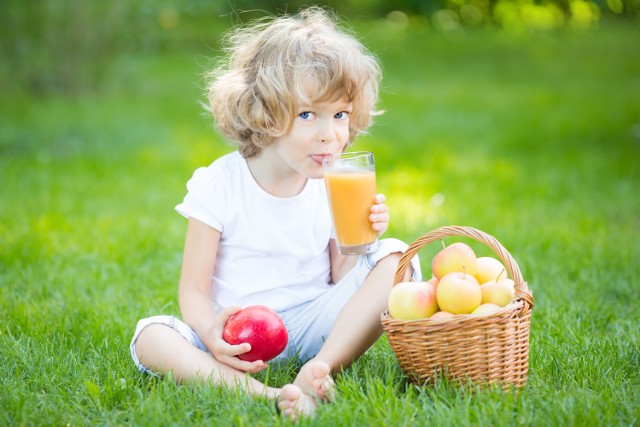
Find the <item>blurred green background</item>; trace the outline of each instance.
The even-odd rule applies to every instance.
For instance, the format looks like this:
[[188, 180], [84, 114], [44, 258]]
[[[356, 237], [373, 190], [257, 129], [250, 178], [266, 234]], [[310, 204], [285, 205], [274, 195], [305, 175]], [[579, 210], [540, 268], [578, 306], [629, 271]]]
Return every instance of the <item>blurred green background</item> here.
[[[338, 425], [345, 415], [356, 425], [376, 425], [377, 407], [389, 408], [388, 421], [411, 426], [411, 408], [424, 412], [436, 423], [510, 425], [515, 413], [523, 425], [636, 424], [640, 418], [638, 309], [640, 265], [640, 54], [640, 0], [583, 1], [481, 0], [416, 1], [349, 0], [327, 2], [380, 58], [384, 71], [381, 105], [387, 111], [355, 146], [375, 151], [380, 191], [386, 193], [392, 217], [388, 234], [409, 241], [440, 225], [471, 225], [495, 236], [515, 256], [537, 302], [532, 317], [529, 385], [523, 397], [503, 415], [503, 396], [481, 396], [470, 410], [461, 399], [439, 409], [386, 377], [392, 356], [385, 340], [352, 371], [374, 372], [368, 380], [354, 379], [353, 390], [368, 389], [373, 410], [361, 412], [358, 392], [326, 412], [325, 425]], [[167, 412], [167, 388], [136, 374], [126, 348], [137, 319], [159, 313], [178, 314], [177, 287], [186, 222], [172, 209], [185, 196], [185, 184], [195, 169], [234, 149], [215, 133], [212, 120], [202, 106], [205, 71], [220, 52], [219, 35], [229, 27], [273, 12], [296, 11], [303, 2], [253, 1], [140, 1], [0, 0], [0, 312], [5, 320], [0, 327], [0, 424], [184, 424], [190, 414], [203, 421], [226, 416], [238, 425], [264, 421], [272, 407], [239, 407], [234, 395], [211, 412], [209, 398], [169, 389], [185, 406]], [[437, 244], [421, 251], [426, 276]], [[342, 391], [351, 389], [348, 375], [337, 382]], [[478, 255], [490, 255], [485, 247], [472, 244]]]
[[420, 26], [457, 37], [469, 30], [495, 28], [516, 34], [564, 29], [593, 30], [606, 23], [615, 22], [640, 23], [640, 0], [400, 0], [391, 2], [384, 0], [352, 0], [319, 2], [270, 0], [231, 0], [227, 1], [197, 0], [78, 1], [68, 0], [1, 0], [0, 5], [0, 53], [3, 59], [0, 70], [1, 81], [4, 87], [20, 86], [34, 94], [86, 92], [105, 88], [107, 75], [124, 70], [114, 70], [114, 60], [125, 55], [144, 55], [181, 50], [206, 52], [206, 47], [216, 49], [216, 33], [230, 25], [248, 21], [268, 13], [292, 12], [309, 3], [327, 5], [352, 22], [371, 19], [385, 19], [397, 27]]

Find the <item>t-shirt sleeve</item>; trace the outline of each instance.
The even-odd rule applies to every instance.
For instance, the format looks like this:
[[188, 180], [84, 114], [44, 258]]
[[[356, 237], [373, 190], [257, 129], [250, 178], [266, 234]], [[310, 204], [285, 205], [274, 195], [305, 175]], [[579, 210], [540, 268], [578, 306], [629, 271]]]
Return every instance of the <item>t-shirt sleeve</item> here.
[[221, 232], [223, 231], [225, 220], [225, 208], [226, 204], [223, 178], [221, 174], [217, 173], [215, 168], [210, 167], [208, 168], [200, 168], [195, 171], [192, 177], [187, 183], [187, 193], [183, 201], [175, 207], [176, 211], [187, 218], [194, 218], [212, 227]]

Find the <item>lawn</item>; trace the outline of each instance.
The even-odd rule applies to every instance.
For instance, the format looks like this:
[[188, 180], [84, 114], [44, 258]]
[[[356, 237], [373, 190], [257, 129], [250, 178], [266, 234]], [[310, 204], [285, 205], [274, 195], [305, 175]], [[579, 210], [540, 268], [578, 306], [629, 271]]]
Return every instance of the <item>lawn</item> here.
[[[384, 64], [383, 115], [355, 147], [376, 152], [379, 190], [386, 194], [393, 219], [388, 234], [410, 242], [441, 225], [469, 225], [495, 236], [515, 257], [536, 300], [531, 323], [529, 382], [519, 395], [493, 390], [470, 393], [448, 384], [416, 388], [405, 378], [384, 336], [361, 360], [336, 378], [339, 399], [300, 424], [377, 426], [398, 425], [640, 425], [640, 279], [640, 56], [636, 55], [639, 27], [605, 26], [596, 31], [513, 36], [486, 31], [448, 37], [418, 25], [403, 29], [382, 21], [358, 20], [356, 28]], [[186, 387], [138, 374], [129, 358], [128, 343], [138, 318], [159, 313], [178, 314], [177, 287], [186, 222], [172, 209], [185, 195], [185, 184], [194, 169], [233, 149], [217, 136], [200, 105], [202, 73], [214, 51], [205, 38], [193, 35], [190, 42], [158, 52], [114, 56], [98, 91], [72, 96], [36, 96], [18, 87], [0, 94], [0, 361], [0, 425], [282, 425], [270, 402], [213, 386]], [[293, 380], [294, 364], [273, 367], [258, 377], [276, 386]], [[429, 245], [420, 252], [426, 274], [437, 245]], [[489, 255], [487, 248], [468, 241], [481, 255]]]

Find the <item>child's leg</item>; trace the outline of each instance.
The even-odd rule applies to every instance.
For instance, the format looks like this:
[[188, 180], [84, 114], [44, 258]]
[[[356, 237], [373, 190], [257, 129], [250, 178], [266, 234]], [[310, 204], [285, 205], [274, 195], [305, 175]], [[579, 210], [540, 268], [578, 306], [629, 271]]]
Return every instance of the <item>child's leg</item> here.
[[[317, 355], [313, 360], [321, 360], [328, 364], [334, 373], [349, 366], [379, 339], [383, 331], [380, 319], [381, 313], [387, 308], [388, 296], [391, 290], [398, 263], [402, 255], [401, 253], [393, 253], [378, 262], [371, 271], [358, 290], [345, 305], [341, 311], [327, 339]], [[410, 268], [407, 273], [408, 277], [413, 273]]]
[[157, 317], [142, 320], [139, 324], [131, 344], [132, 355], [139, 369], [164, 376], [170, 373], [177, 382], [184, 383], [203, 381], [210, 381], [216, 384], [224, 384], [231, 387], [241, 387], [250, 394], [274, 398], [278, 397], [278, 408], [286, 415], [293, 418], [302, 413], [311, 413], [317, 406], [316, 401], [308, 395], [326, 395], [326, 384], [333, 385], [329, 366], [320, 361], [308, 365], [306, 371], [306, 379], [311, 388], [305, 395], [297, 386], [289, 385], [281, 389], [266, 386], [245, 373], [234, 369], [217, 361], [211, 354], [198, 347], [202, 345], [194, 338], [195, 334], [185, 325], [170, 316], [156, 316]]
[[[178, 382], [211, 381], [218, 384], [225, 384], [232, 387], [241, 387], [251, 394], [265, 396], [273, 399], [278, 398], [278, 407], [284, 415], [294, 419], [298, 414], [312, 413], [317, 405], [314, 399], [307, 394], [302, 393], [299, 388], [291, 385], [286, 386], [282, 389], [268, 387], [246, 374], [218, 362], [214, 357], [194, 346], [175, 330], [165, 324], [151, 324], [143, 329], [139, 334], [135, 343], [136, 354], [141, 363], [147, 368], [163, 376], [171, 373]], [[316, 395], [324, 393], [322, 386], [327, 381], [331, 381], [329, 366], [320, 361], [306, 365], [307, 382], [311, 388], [308, 393]]]
[[226, 384], [232, 387], [241, 387], [251, 394], [274, 398], [279, 395], [280, 389], [268, 387], [246, 374], [220, 363], [211, 355], [199, 349], [186, 340], [179, 332], [164, 324], [155, 323], [145, 327], [138, 336], [135, 345], [135, 351], [141, 363], [152, 371], [164, 376], [171, 373], [178, 382], [211, 381], [218, 384]]
[[[329, 398], [333, 389], [332, 384], [326, 378], [316, 375], [317, 363], [324, 361], [332, 373], [347, 367], [373, 345], [381, 335], [383, 331], [379, 316], [387, 307], [388, 295], [392, 287], [393, 279], [402, 253], [395, 252], [380, 260], [367, 276], [360, 287], [341, 310], [325, 342], [317, 355], [303, 366], [292, 385], [298, 386], [303, 393], [323, 399]], [[413, 270], [409, 267], [407, 277], [411, 276]]]

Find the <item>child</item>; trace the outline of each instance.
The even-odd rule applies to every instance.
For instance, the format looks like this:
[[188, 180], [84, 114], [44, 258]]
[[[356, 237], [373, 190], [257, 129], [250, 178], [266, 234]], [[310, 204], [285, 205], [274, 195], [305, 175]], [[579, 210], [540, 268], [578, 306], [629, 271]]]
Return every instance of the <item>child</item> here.
[[[284, 16], [241, 29], [229, 36], [228, 60], [210, 73], [209, 98], [218, 129], [227, 138], [238, 143], [239, 150], [221, 157], [208, 167], [197, 169], [187, 185], [188, 193], [175, 210], [189, 219], [179, 289], [179, 303], [184, 322], [170, 316], [157, 316], [139, 321], [131, 345], [131, 354], [140, 371], [163, 375], [170, 373], [180, 382], [203, 380], [245, 389], [248, 393], [276, 398], [278, 410], [290, 417], [314, 412], [318, 403], [332, 399], [334, 386], [331, 375], [350, 365], [378, 339], [382, 332], [379, 316], [384, 311], [399, 259], [407, 244], [395, 239], [380, 240], [377, 250], [363, 256], [340, 256], [334, 240], [322, 168], [322, 157], [342, 152], [358, 134], [368, 129], [377, 101], [380, 70], [377, 62], [358, 41], [338, 28], [328, 13], [319, 8], [309, 8], [294, 16]], [[255, 304], [268, 305], [279, 313], [288, 329], [289, 342], [281, 358], [299, 357], [304, 363], [293, 383], [279, 389], [262, 384], [250, 375], [267, 367], [264, 361], [246, 362], [236, 357], [250, 350], [250, 344], [230, 345], [222, 339], [223, 324], [242, 307]], [[383, 194], [378, 194], [368, 219], [380, 236], [388, 227], [389, 217]], [[411, 270], [419, 280], [419, 266], [415, 258]]]

